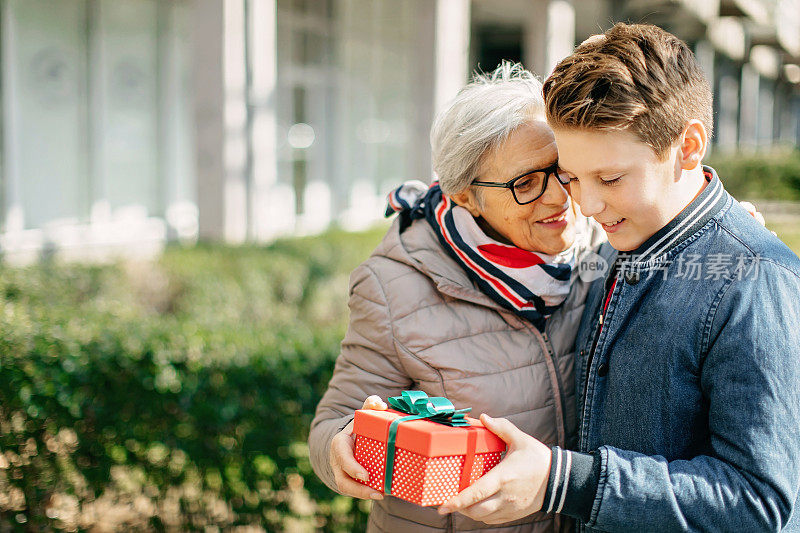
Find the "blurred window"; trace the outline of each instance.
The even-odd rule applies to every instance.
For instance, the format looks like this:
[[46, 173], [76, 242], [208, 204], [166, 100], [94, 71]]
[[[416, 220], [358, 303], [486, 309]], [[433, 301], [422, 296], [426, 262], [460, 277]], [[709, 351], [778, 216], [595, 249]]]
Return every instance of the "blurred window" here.
[[[306, 203], [315, 197], [307, 193], [311, 183], [327, 185], [334, 214], [347, 209], [355, 184], [371, 184], [376, 199], [400, 181], [427, 176], [410, 176], [411, 154], [410, 132], [420, 129], [414, 123], [416, 98], [423, 96], [415, 88], [429, 80], [415, 79], [414, 56], [419, 53], [418, 7], [423, 0], [396, 2], [375, 2], [371, 0], [278, 0], [278, 159], [279, 181], [292, 187], [295, 195], [295, 210], [298, 215], [307, 214], [316, 208]], [[313, 143], [289, 141], [290, 132], [305, 131], [306, 124], [313, 133]], [[364, 188], [358, 188], [361, 194], [367, 194]]]
[[3, 55], [4, 145], [5, 203], [23, 207], [24, 227], [38, 227], [52, 220], [78, 220], [87, 216], [89, 208], [87, 113], [87, 57], [86, 4], [80, 0], [65, 0], [57, 2], [42, 0], [8, 0], [4, 13], [4, 29], [11, 27], [12, 32], [4, 31]]
[[191, 179], [191, 110], [188, 104], [188, 9], [184, 2], [168, 0], [8, 0], [2, 4], [3, 134], [3, 206], [7, 211], [12, 205], [22, 210], [21, 228], [40, 228], [52, 222], [81, 223], [98, 214], [97, 205], [110, 215], [124, 212], [138, 217], [163, 216], [168, 205], [193, 198]]

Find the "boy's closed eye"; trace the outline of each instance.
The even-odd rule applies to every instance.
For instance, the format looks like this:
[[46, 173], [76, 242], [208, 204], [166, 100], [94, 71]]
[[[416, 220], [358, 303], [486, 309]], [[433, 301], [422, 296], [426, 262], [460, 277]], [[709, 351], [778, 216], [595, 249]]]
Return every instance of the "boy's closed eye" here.
[[621, 180], [624, 175], [618, 175], [618, 176], [610, 178], [601, 178], [600, 182], [604, 185], [612, 185], [617, 183]]
[[[624, 176], [624, 173], [616, 176], [607, 178], [600, 178], [600, 182], [604, 185], [613, 185], [619, 182]], [[560, 171], [568, 177], [571, 183], [579, 183], [580, 179], [576, 176], [570, 173], [564, 171]]]

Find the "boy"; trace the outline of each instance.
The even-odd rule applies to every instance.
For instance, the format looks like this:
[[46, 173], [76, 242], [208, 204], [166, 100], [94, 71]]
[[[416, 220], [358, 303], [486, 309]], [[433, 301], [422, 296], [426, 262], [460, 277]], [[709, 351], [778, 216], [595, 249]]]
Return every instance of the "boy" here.
[[619, 24], [604, 34], [587, 41], [559, 64], [543, 86], [549, 123], [554, 130], [562, 169], [570, 175], [571, 192], [584, 214], [601, 223], [617, 253], [605, 284], [599, 281], [589, 298], [577, 340], [576, 377], [579, 417], [577, 451], [550, 450], [506, 421], [484, 418], [484, 422], [509, 443], [509, 453], [498, 467], [442, 507], [439, 512], [457, 511], [494, 524], [541, 510], [577, 517], [579, 530], [630, 531], [799, 531], [800, 517], [792, 514], [800, 487], [800, 260], [728, 195], [713, 169], [701, 165], [711, 128], [711, 91], [686, 43], [655, 26]]

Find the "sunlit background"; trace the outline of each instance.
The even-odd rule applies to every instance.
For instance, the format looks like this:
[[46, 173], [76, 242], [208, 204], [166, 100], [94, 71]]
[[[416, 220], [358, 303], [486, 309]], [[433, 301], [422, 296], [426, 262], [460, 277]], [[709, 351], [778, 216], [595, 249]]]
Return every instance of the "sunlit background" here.
[[379, 218], [385, 192], [405, 179], [431, 177], [428, 131], [433, 115], [477, 69], [492, 70], [501, 59], [519, 60], [543, 77], [578, 42], [622, 19], [656, 23], [689, 42], [714, 85], [716, 129], [712, 148], [727, 151], [796, 146], [800, 129], [800, 2], [793, 0], [616, 1], [590, 0], [2, 0], [2, 201], [0, 245], [7, 258], [27, 260], [44, 249], [71, 255], [99, 254], [114, 249], [136, 254], [159, 249], [164, 242], [207, 238], [229, 242], [267, 241], [277, 236], [316, 233], [334, 223], [349, 229], [363, 229]]

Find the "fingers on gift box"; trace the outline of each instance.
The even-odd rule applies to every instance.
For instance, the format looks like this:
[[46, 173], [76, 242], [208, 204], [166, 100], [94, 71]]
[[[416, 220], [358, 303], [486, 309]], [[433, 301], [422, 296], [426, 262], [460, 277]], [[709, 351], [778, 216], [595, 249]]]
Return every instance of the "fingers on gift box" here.
[[355, 459], [369, 472], [369, 479], [365, 484], [376, 490], [422, 506], [440, 505], [473, 483], [497, 464], [506, 448], [503, 441], [484, 427], [479, 420], [464, 416], [465, 410], [456, 411], [446, 398], [431, 398], [419, 391], [405, 391], [402, 397], [389, 398], [389, 403], [396, 408], [385, 411], [356, 410], [353, 433], [355, 437]]

